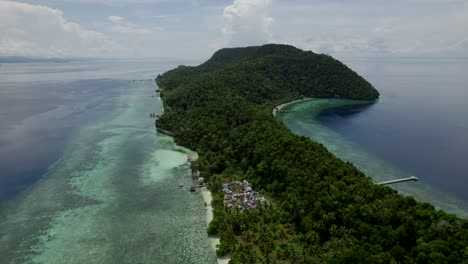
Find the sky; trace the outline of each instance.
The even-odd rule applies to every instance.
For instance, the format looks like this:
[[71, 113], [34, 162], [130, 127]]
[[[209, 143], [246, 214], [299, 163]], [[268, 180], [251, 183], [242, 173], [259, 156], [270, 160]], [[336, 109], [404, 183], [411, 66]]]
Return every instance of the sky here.
[[305, 50], [341, 56], [468, 56], [468, 0], [252, 0], [26, 0], [22, 1], [0, 0], [0, 56], [69, 57], [99, 57], [122, 58], [159, 57], [193, 59], [207, 58], [215, 51], [221, 48], [277, 43], [290, 44]]

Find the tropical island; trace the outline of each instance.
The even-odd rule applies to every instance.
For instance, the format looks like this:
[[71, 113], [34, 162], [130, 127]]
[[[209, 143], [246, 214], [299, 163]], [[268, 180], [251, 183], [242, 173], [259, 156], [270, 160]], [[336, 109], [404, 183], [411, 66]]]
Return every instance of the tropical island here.
[[[272, 110], [280, 104], [304, 98], [340, 98], [375, 101], [380, 95], [372, 85], [345, 65], [330, 56], [301, 50], [291, 46], [270, 44], [256, 47], [220, 49], [206, 62], [196, 67], [180, 66], [157, 77], [156, 81], [161, 90], [165, 111], [157, 121], [157, 127], [171, 132], [178, 144], [196, 151], [199, 156], [197, 167], [213, 194], [214, 217], [209, 226], [208, 234], [221, 238], [217, 256], [229, 255], [232, 263], [460, 263], [468, 261], [468, 221], [436, 209], [433, 205], [403, 196], [391, 188], [375, 184], [352, 164], [338, 159], [320, 144], [305, 137], [294, 135], [288, 128], [272, 115]], [[242, 182], [246, 179], [268, 202], [256, 204], [255, 208], [247, 210], [225, 206], [225, 193], [228, 182]]]

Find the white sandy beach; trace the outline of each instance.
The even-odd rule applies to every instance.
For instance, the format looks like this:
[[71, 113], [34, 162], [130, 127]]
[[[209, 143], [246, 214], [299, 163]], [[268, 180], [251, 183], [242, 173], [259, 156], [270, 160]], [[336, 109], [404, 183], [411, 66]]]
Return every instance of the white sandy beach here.
[[[213, 218], [213, 209], [211, 204], [212, 200], [212, 196], [210, 191], [205, 187], [204, 186], [201, 190], [204, 202], [206, 203], [206, 215], [207, 227]], [[216, 246], [220, 243], [220, 239], [211, 237], [209, 239], [212, 247], [215, 252], [217, 250]], [[226, 257], [220, 258], [218, 256], [217, 260], [218, 264], [228, 264], [230, 258]]]
[[[213, 219], [212, 194], [211, 193], [207, 188], [208, 187], [202, 187], [204, 188], [200, 188], [204, 202], [206, 203], [206, 226], [208, 227], [209, 224]], [[213, 250], [216, 252], [217, 246], [219, 243], [220, 245], [220, 238], [210, 237], [208, 239]], [[217, 263], [220, 264], [228, 264], [229, 260], [230, 260], [229, 257], [223, 257], [221, 258], [217, 257]], [[198, 153], [194, 152], [189, 153], [196, 158], [198, 158]], [[164, 111], [163, 104], [162, 105], [162, 111]]]
[[315, 98], [302, 98], [304, 99], [295, 100], [290, 102], [284, 103], [275, 107], [273, 110], [273, 115], [276, 116], [276, 109], [281, 109], [291, 104], [298, 103], [296, 102], [308, 101], [313, 99]]

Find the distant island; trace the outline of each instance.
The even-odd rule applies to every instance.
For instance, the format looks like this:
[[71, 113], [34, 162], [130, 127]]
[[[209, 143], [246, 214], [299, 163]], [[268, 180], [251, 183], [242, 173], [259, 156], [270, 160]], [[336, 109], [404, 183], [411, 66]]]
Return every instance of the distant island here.
[[58, 58], [36, 58], [17, 56], [0, 56], [0, 63], [22, 63], [41, 62], [47, 62], [62, 63], [71, 61], [70, 59]]
[[[157, 77], [156, 81], [161, 90], [165, 111], [157, 122], [157, 127], [172, 132], [178, 144], [197, 151], [200, 176], [206, 178], [213, 195], [214, 218], [208, 229], [208, 234], [219, 236], [221, 243], [217, 251], [218, 256], [230, 255], [231, 263], [460, 263], [468, 261], [468, 221], [436, 209], [430, 204], [417, 201], [411, 197], [404, 197], [391, 188], [375, 184], [352, 164], [338, 159], [320, 144], [305, 137], [294, 135], [288, 128], [272, 115], [273, 108], [278, 105], [303, 98], [343, 98], [363, 100], [376, 100], [380, 94], [372, 85], [345, 65], [330, 56], [301, 50], [287, 45], [270, 44], [256, 47], [220, 49], [206, 62], [196, 67], [180, 66]], [[246, 180], [268, 199], [268, 204], [259, 204], [254, 210], [244, 210], [225, 206], [223, 188], [227, 182]]]

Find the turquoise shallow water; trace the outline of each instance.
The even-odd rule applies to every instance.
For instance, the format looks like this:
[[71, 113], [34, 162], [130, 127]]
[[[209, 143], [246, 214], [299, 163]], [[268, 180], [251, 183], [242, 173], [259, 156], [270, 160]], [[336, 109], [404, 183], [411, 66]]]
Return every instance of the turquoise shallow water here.
[[[338, 133], [321, 123], [317, 118], [321, 112], [327, 109], [346, 106], [354, 106], [365, 107], [370, 105], [369, 102], [364, 102], [344, 100], [326, 99], [311, 99], [313, 100], [294, 103], [286, 107], [288, 113], [282, 113], [277, 115], [294, 133], [309, 137], [321, 143], [331, 152], [341, 159], [351, 162], [362, 171], [373, 178], [374, 182], [378, 182], [412, 176], [411, 174], [380, 158], [361, 146], [346, 138], [342, 134]], [[468, 205], [466, 202], [439, 190], [436, 186], [430, 185], [422, 179], [420, 181], [395, 184], [390, 186], [405, 195], [410, 195], [419, 200], [429, 202], [439, 208], [466, 218], [468, 217]]]
[[0, 210], [0, 249], [1, 263], [186, 263], [216, 263], [215, 255], [208, 242], [206, 228], [205, 209], [200, 193], [192, 193], [178, 188], [178, 184], [190, 179], [190, 169], [186, 159], [187, 150], [178, 146], [168, 137], [155, 135], [154, 120], [149, 118], [149, 113], [160, 111], [160, 102], [150, 96], [155, 87], [153, 80], [140, 81], [128, 81], [125, 93], [115, 97], [114, 108], [110, 113], [84, 125], [75, 132], [58, 160], [50, 167], [47, 174], [13, 199], [5, 203]]
[[158, 74], [174, 67], [179, 64], [187, 64], [187, 62], [169, 60], [151, 59], [95, 60], [75, 60], [65, 63], [12, 63], [2, 64], [0, 68], [0, 206], [6, 201], [12, 199], [37, 181], [46, 173], [49, 166], [59, 159], [72, 138], [82, 127], [95, 123], [116, 110], [116, 103], [122, 95], [128, 93], [129, 81], [133, 80], [152, 79]]

